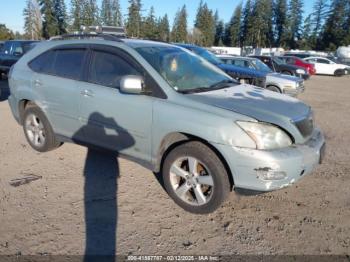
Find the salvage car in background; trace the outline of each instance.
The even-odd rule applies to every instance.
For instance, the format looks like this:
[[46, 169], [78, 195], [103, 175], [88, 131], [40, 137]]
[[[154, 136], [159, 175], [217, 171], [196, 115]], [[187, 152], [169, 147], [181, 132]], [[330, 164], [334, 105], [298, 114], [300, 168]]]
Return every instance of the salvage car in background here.
[[3, 73], [7, 74], [9, 71], [12, 65], [16, 63], [23, 55], [31, 49], [33, 48], [33, 43], [34, 45], [37, 41], [15, 40], [5, 41], [0, 53], [0, 76], [2, 72]]
[[317, 74], [316, 73], [315, 67], [314, 64], [306, 62], [306, 61], [301, 59], [301, 58], [290, 56], [281, 56], [277, 58], [279, 58], [287, 64], [289, 64], [297, 66], [302, 67], [306, 70], [307, 70], [308, 74], [313, 75]]
[[270, 56], [251, 56], [249, 57], [254, 57], [259, 59], [260, 60], [272, 69], [273, 71], [288, 75], [291, 75], [303, 78], [305, 80], [309, 79], [310, 75], [308, 74], [304, 68], [298, 66], [292, 65], [287, 64], [280, 60], [279, 58]]
[[251, 69], [267, 73], [266, 78], [266, 89], [277, 92], [286, 94], [292, 96], [296, 96], [304, 91], [305, 87], [304, 86], [304, 80], [301, 78], [293, 76], [285, 75], [278, 73], [274, 72], [266, 65], [257, 58], [248, 57], [244, 57], [225, 55], [217, 55], [217, 57], [225, 63], [228, 64]]
[[306, 61], [315, 65], [316, 70], [316, 74], [324, 75], [328, 75], [341, 76], [347, 74], [349, 74], [350, 70], [350, 66], [343, 64], [339, 64], [327, 58], [323, 57], [310, 57], [303, 59]]
[[178, 46], [182, 47], [191, 51], [196, 54], [205, 59], [225, 72], [233, 78], [241, 82], [242, 83], [246, 83], [264, 88], [266, 87], [266, 73], [257, 71], [252, 69], [239, 67], [233, 65], [229, 65], [224, 63], [212, 53], [204, 48], [195, 45], [189, 44], [175, 44]]

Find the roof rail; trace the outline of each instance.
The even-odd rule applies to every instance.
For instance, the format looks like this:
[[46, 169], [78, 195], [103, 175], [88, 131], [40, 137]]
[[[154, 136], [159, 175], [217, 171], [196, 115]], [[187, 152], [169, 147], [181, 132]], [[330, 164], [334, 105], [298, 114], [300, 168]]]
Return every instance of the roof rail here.
[[77, 34], [68, 34], [57, 36], [51, 37], [50, 40], [61, 40], [80, 39], [100, 39], [109, 41], [124, 42], [120, 39], [122, 38], [117, 36], [116, 35], [103, 33], [79, 33]]

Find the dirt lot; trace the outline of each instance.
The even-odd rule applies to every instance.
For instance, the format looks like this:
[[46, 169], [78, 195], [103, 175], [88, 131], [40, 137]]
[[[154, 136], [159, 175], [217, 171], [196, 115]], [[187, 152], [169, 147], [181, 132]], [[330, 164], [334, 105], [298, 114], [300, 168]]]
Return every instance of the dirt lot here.
[[[12, 117], [6, 98], [6, 81], [0, 83], [3, 93], [0, 103], [0, 254], [84, 254], [86, 248], [92, 252], [96, 249], [125, 254], [221, 255], [228, 254], [350, 254], [350, 101], [350, 77], [337, 78], [317, 76], [306, 82], [307, 90], [300, 98], [311, 105], [316, 113], [316, 121], [325, 133], [327, 141], [327, 155], [324, 163], [311, 175], [304, 178], [297, 184], [286, 189], [257, 196], [238, 196], [232, 193], [228, 201], [215, 213], [203, 216], [189, 214], [180, 209], [166, 194], [152, 172], [125, 160], [119, 160], [119, 166], [113, 156], [91, 151], [87, 157], [87, 149], [76, 145], [66, 144], [54, 152], [42, 154], [34, 152], [26, 143], [22, 130]], [[43, 176], [38, 180], [16, 187], [10, 185], [11, 180], [24, 177], [30, 175]], [[116, 218], [117, 226], [112, 223]], [[119, 172], [119, 178], [114, 177]]]

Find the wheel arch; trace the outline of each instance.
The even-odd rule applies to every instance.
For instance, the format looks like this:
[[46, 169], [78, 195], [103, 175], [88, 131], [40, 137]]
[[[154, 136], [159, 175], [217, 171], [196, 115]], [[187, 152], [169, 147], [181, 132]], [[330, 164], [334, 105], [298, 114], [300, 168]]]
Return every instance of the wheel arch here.
[[18, 106], [19, 120], [21, 125], [23, 125], [24, 112], [25, 112], [26, 107], [30, 106], [28, 105], [33, 105], [37, 106], [36, 103], [31, 100], [27, 99], [22, 99], [18, 102]]
[[231, 189], [234, 185], [234, 181], [232, 172], [228, 164], [223, 155], [213, 144], [206, 140], [194, 135], [186, 133], [180, 132], [175, 132], [166, 135], [162, 140], [158, 149], [158, 152], [156, 157], [155, 170], [156, 173], [160, 172], [163, 166], [164, 161], [168, 154], [175, 148], [181, 145], [190, 141], [198, 141], [204, 144], [210, 148], [218, 157], [224, 166], [229, 178]]

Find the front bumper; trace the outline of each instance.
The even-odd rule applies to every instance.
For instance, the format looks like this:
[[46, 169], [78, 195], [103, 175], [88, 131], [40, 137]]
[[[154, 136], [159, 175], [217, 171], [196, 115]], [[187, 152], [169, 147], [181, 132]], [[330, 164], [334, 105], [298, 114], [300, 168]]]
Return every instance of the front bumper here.
[[[220, 145], [219, 149], [224, 155], [232, 172], [235, 187], [245, 189], [265, 192], [279, 189], [290, 185], [294, 183], [304, 176], [310, 174], [323, 158], [325, 146], [325, 140], [323, 135], [319, 129], [315, 129], [310, 139], [305, 144], [295, 145], [287, 148], [274, 150], [261, 150], [233, 147]], [[269, 172], [273, 173], [286, 174], [282, 178], [265, 180], [260, 175], [265, 172]]]

